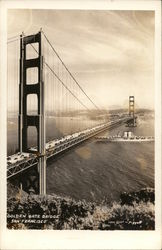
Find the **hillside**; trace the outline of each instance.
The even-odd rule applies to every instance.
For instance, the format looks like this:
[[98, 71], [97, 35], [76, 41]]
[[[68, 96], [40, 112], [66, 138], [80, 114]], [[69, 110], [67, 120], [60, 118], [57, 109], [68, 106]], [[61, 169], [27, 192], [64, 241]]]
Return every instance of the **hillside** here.
[[111, 206], [103, 202], [103, 204], [99, 206], [97, 204], [84, 201], [77, 202], [71, 198], [52, 195], [41, 196], [35, 195], [30, 196], [23, 192], [23, 194], [19, 189], [15, 197], [12, 193], [8, 200], [8, 218], [7, 220], [9, 229], [51, 229], [60, 230], [64, 229], [91, 230], [154, 230], [154, 220], [155, 216], [154, 211], [154, 190], [150, 188], [146, 188], [137, 192], [125, 193], [121, 194], [119, 202], [114, 202]]

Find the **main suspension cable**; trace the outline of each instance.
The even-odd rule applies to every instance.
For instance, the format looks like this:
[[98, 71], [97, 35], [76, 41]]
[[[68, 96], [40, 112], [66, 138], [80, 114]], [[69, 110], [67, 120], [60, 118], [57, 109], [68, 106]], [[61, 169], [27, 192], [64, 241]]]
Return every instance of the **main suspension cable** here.
[[59, 55], [49, 40], [44, 32], [42, 30], [42, 33], [49, 44], [54, 52], [57, 56], [67, 71], [78, 86], [81, 90], [86, 96], [89, 100], [95, 107], [97, 110], [101, 110], [99, 108], [92, 100], [86, 93], [74, 77], [67, 67], [63, 61], [60, 57]]
[[[81, 102], [75, 94], [68, 88], [60, 78], [55, 72], [49, 65], [48, 63], [44, 61], [44, 63], [54, 75], [61, 83], [71, 94], [76, 100], [77, 98], [77, 101], [89, 111], [90, 111], [88, 107], [82, 102]], [[38, 54], [38, 52], [34, 47], [32, 44], [30, 44], [33, 49], [34, 49], [37, 54]]]

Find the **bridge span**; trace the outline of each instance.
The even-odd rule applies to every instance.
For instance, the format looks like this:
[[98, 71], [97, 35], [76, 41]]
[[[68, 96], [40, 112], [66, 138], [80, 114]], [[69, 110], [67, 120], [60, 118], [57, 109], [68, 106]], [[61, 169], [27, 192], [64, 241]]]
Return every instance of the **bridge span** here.
[[[8, 39], [8, 75], [7, 79], [8, 83], [8, 117], [12, 118], [17, 117], [18, 136], [17, 140], [18, 148], [18, 153], [7, 157], [7, 178], [21, 186], [27, 193], [31, 189], [42, 195], [46, 195], [46, 160], [64, 152], [69, 149], [90, 138], [107, 129], [125, 122], [129, 126], [135, 126], [134, 105], [134, 97], [129, 98], [129, 115], [125, 115], [117, 116], [116, 120], [111, 121], [106, 107], [101, 109], [91, 97], [90, 93], [86, 92], [79, 83], [64, 62], [44, 32], [41, 29], [38, 33], [26, 36], [23, 32], [20, 37], [12, 37]], [[49, 116], [57, 117], [58, 122], [57, 126], [59, 131], [63, 133], [68, 135], [48, 142], [45, 142], [51, 132], [50, 138], [55, 137], [55, 123], [52, 124], [53, 129], [50, 133], [47, 128]], [[62, 128], [62, 123], [61, 118], [66, 118], [66, 133]], [[31, 148], [30, 143], [31, 136], [35, 137], [35, 146]], [[70, 118], [75, 116], [75, 120]], [[15, 57], [12, 56], [14, 53]]]
[[[117, 120], [108, 122], [106, 124], [102, 124], [92, 128], [88, 129], [69, 135], [65, 136], [60, 139], [53, 140], [46, 143], [46, 150], [44, 153], [43, 158], [45, 155], [46, 159], [49, 159], [59, 154], [64, 152], [69, 149], [90, 138], [108, 129], [109, 129], [126, 122], [130, 118], [126, 117], [121, 117], [123, 118], [118, 118]], [[19, 152], [13, 155], [7, 157], [7, 179], [9, 179], [21, 173], [30, 168], [31, 168], [37, 164], [39, 159], [43, 155], [38, 155], [38, 150], [35, 146], [32, 149], [33, 152], [35, 151], [35, 153], [21, 153]]]

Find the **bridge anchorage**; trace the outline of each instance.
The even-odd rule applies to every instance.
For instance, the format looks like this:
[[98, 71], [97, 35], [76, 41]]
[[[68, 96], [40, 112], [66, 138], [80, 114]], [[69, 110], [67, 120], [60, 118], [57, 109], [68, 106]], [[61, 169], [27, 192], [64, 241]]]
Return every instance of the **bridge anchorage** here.
[[[17, 55], [20, 59], [19, 80], [16, 77], [15, 84], [19, 82], [19, 97], [17, 101], [19, 105], [18, 126], [19, 147], [18, 152], [7, 157], [7, 179], [17, 186], [21, 187], [25, 192], [46, 195], [46, 164], [47, 160], [58, 155], [92, 137], [108, 129], [124, 123], [135, 126], [134, 103], [134, 99], [130, 98], [129, 115], [123, 114], [110, 121], [106, 111], [100, 110], [98, 107], [82, 88], [62, 60], [42, 30], [36, 34], [27, 36], [23, 34], [20, 37], [20, 48]], [[48, 123], [47, 118], [54, 118], [54, 123], [52, 123], [52, 132], [58, 128], [60, 129], [63, 121], [65, 121], [66, 130], [60, 134], [55, 133], [49, 136], [46, 127]], [[31, 146], [30, 142], [31, 136], [29, 132], [30, 127], [35, 128], [36, 140], [35, 145]], [[33, 106], [33, 102], [30, 103], [28, 96], [37, 96], [36, 110], [32, 114], [31, 109]], [[37, 78], [32, 81], [31, 78], [35, 74]], [[13, 86], [13, 77], [10, 77], [10, 81]], [[12, 39], [9, 44], [16, 42]], [[17, 40], [19, 43], [19, 36]], [[18, 91], [16, 88], [16, 94]], [[46, 142], [46, 137], [48, 138]]]
[[134, 96], [129, 96], [129, 118], [126, 123], [126, 127], [136, 127], [137, 125], [137, 121], [136, 123], [137, 116], [135, 116], [135, 100]]

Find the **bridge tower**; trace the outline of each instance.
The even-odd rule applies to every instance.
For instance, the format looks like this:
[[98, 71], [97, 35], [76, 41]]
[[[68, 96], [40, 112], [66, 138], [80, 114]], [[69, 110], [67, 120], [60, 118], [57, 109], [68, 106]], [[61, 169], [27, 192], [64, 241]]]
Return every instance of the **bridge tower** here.
[[[34, 192], [42, 195], [46, 194], [46, 170], [45, 133], [45, 116], [44, 93], [43, 70], [42, 42], [42, 35], [41, 31], [34, 35], [27, 36], [21, 35], [20, 40], [20, 71], [19, 94], [19, 151], [21, 152], [36, 153], [39, 158], [38, 162], [38, 166], [36, 166], [36, 170], [35, 174], [29, 172], [25, 177], [23, 181], [24, 186], [29, 189], [30, 188], [34, 189]], [[29, 149], [29, 141], [28, 128], [31, 127], [35, 127], [37, 132], [37, 152], [33, 152], [33, 151]], [[37, 111], [36, 115], [28, 115], [28, 106], [27, 97], [31, 94], [35, 94], [37, 97]], [[38, 44], [38, 57], [28, 59], [27, 54], [28, 46], [33, 46], [34, 44]], [[27, 71], [32, 70], [37, 67], [37, 76], [38, 82], [34, 83], [29, 82]], [[29, 183], [29, 185], [26, 184]]]
[[128, 121], [127, 126], [131, 127], [135, 127], [136, 125], [135, 109], [135, 100], [134, 96], [129, 96], [129, 117], [132, 118]]
[[129, 96], [129, 117], [130, 115], [133, 119], [134, 117], [134, 103], [135, 101], [134, 96]]

